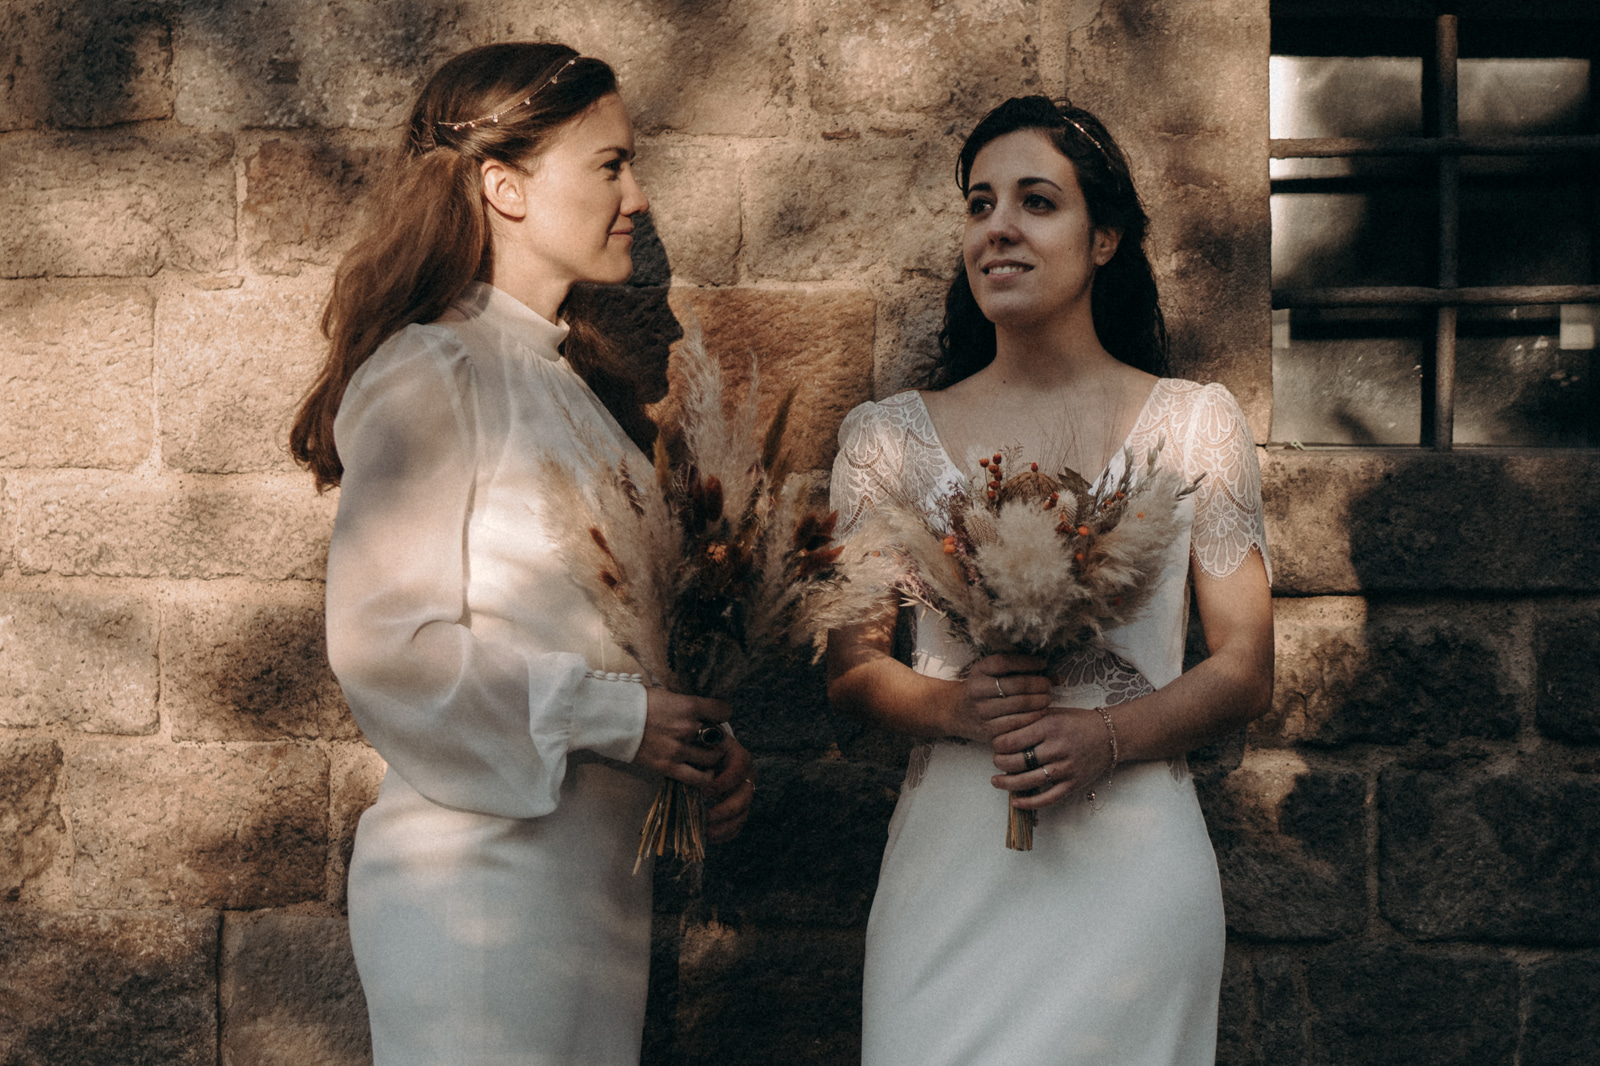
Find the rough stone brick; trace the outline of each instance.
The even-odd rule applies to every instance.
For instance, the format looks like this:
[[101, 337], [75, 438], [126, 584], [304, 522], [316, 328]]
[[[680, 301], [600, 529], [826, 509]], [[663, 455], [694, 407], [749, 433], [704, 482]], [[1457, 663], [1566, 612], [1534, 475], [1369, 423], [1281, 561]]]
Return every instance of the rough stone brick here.
[[351, 241], [368, 191], [381, 176], [382, 149], [326, 136], [313, 141], [274, 138], [259, 145], [245, 159], [246, 190], [241, 213], [241, 236], [246, 259], [261, 273], [297, 276], [305, 266], [330, 266], [336, 263]]
[[[1591, 533], [1600, 526], [1600, 458], [1583, 454], [1498, 456], [1412, 452], [1305, 452], [1272, 450], [1263, 459], [1265, 510], [1278, 594], [1371, 593], [1387, 591], [1594, 591], [1600, 588], [1600, 540]], [[1537, 502], [1526, 506], [1506, 506], [1508, 500]]]
[[362, 745], [343, 745], [335, 752], [331, 774], [331, 806], [329, 892], [331, 901], [343, 910], [347, 904], [347, 877], [357, 825], [361, 816], [375, 801], [387, 768], [385, 761], [370, 747]]
[[876, 272], [895, 279], [911, 276], [947, 279], [959, 258], [960, 195], [952, 174], [959, 143], [948, 138], [929, 139], [909, 132], [893, 136], [871, 135], [859, 140], [757, 149], [747, 164], [745, 179], [745, 266], [755, 277], [799, 281], [820, 281]]
[[612, 64], [636, 128], [645, 133], [672, 131], [698, 135], [768, 136], [782, 134], [788, 128], [795, 89], [794, 26], [792, 5], [739, 3], [735, 0], [709, 0], [665, 9], [646, 0], [612, 0], [602, 5], [579, 0], [553, 0], [535, 5], [506, 5], [505, 38], [560, 41]]
[[1552, 959], [1533, 965], [1527, 976], [1530, 1002], [1521, 1057], [1521, 1066], [1566, 1066], [1592, 1060], [1596, 1033], [1600, 1033], [1600, 953], [1590, 952]]
[[1236, 948], [1225, 953], [1220, 993], [1216, 1066], [1246, 1066], [1251, 1028], [1252, 1003], [1251, 974], [1250, 963]]
[[[837, 447], [836, 428], [851, 408], [869, 397], [874, 306], [869, 294], [859, 290], [800, 293], [741, 289], [713, 290], [673, 289], [671, 293], [671, 310], [687, 325], [698, 320], [707, 349], [720, 360], [728, 401], [741, 402], [748, 392], [751, 359], [756, 359], [760, 391], [760, 418], [769, 418], [786, 389], [798, 387], [785, 438], [795, 470], [829, 469]], [[681, 406], [682, 376], [674, 367], [668, 377], [673, 384], [671, 394], [650, 412], [663, 425], [675, 425]]]
[[0, 57], [0, 131], [40, 126], [92, 127], [170, 117], [172, 110], [171, 29], [158, 4], [144, 0], [97, 0], [93, 4], [15, 0], [0, 11], [0, 40], [7, 42], [5, 55]]
[[0, 745], [0, 900], [16, 901], [28, 881], [38, 876], [50, 863], [66, 827], [59, 808], [57, 793], [63, 757], [59, 745], [49, 740], [13, 740]]
[[58, 290], [29, 285], [0, 288], [0, 347], [6, 370], [0, 381], [0, 405], [7, 413], [0, 425], [0, 465], [23, 467], [100, 467], [129, 470], [148, 456], [154, 435], [151, 411], [154, 301], [144, 290]]
[[1537, 676], [1536, 723], [1545, 735], [1568, 741], [1591, 744], [1600, 742], [1600, 610], [1591, 607], [1572, 611], [1549, 611], [1536, 624], [1535, 649]]
[[364, 1066], [372, 1060], [365, 1002], [355, 969], [346, 922], [339, 918], [264, 912], [226, 915], [223, 930], [220, 992], [222, 1061], [232, 1066]]
[[1038, 0], [958, 0], [946, 3], [923, 0], [873, 0], [867, 4], [845, 0], [824, 0], [810, 10], [815, 49], [810, 58], [809, 92], [814, 109], [823, 113], [934, 112], [942, 119], [958, 116], [968, 125], [1007, 97], [1041, 92], [1038, 45], [1040, 22]]
[[175, 741], [307, 739], [353, 739], [359, 735], [327, 662], [321, 584], [309, 584], [237, 596], [213, 594], [208, 588], [195, 590], [175, 603], [163, 623], [165, 703]]
[[1248, 758], [1241, 768], [1217, 780], [1198, 778], [1208, 825], [1217, 855], [1229, 931], [1241, 937], [1276, 940], [1326, 940], [1357, 933], [1366, 925], [1366, 881], [1365, 779], [1358, 773], [1310, 769], [1294, 756]]
[[1600, 912], [1593, 903], [1600, 891], [1600, 781], [1563, 777], [1501, 776], [1392, 769], [1381, 775], [1379, 796], [1380, 904], [1383, 915], [1412, 937], [1587, 945], [1600, 943]]
[[402, 126], [424, 81], [447, 57], [492, 37], [476, 13], [479, 5], [455, 2], [370, 4], [355, 0], [288, 0], [263, 5], [252, 0], [184, 0], [189, 11], [176, 41], [173, 76], [176, 91], [175, 118], [186, 126], [236, 128], [350, 127], [360, 129], [390, 129]]
[[12, 487], [5, 477], [0, 477], [0, 573], [3, 573], [14, 564], [14, 555], [17, 530], [17, 513], [16, 502], [12, 495]]
[[742, 930], [714, 923], [685, 930], [678, 982], [678, 1049], [688, 1062], [756, 1062], [777, 1066], [858, 1062], [863, 948], [861, 931], [779, 930], [750, 927]]
[[650, 232], [638, 231], [634, 245], [635, 281], [665, 284], [673, 278], [681, 282], [726, 285], [738, 280], [738, 256], [741, 242], [739, 173], [726, 154], [703, 145], [658, 140], [641, 143], [636, 173], [648, 197]]
[[740, 836], [708, 857], [703, 873], [703, 904], [720, 917], [741, 922], [864, 925], [873, 894], [901, 774], [881, 767], [831, 759], [804, 761], [764, 757], [758, 761], [758, 787], [749, 822]]
[[154, 1064], [165, 1066], [212, 1066], [216, 1061], [216, 962], [219, 922], [213, 913], [50, 913], [32, 910], [0, 909], [0, 1032], [0, 1061], [19, 1066]]
[[88, 732], [136, 735], [155, 732], [158, 722], [157, 610], [142, 596], [72, 588], [31, 591], [9, 589], [0, 594], [0, 726], [64, 726]]
[[1464, 950], [1437, 953], [1400, 945], [1341, 944], [1319, 953], [1305, 967], [1308, 998], [1314, 1009], [1310, 1023], [1311, 1063], [1357, 1066], [1512, 1066], [1518, 1025], [1517, 963], [1498, 955]]
[[30, 481], [21, 492], [17, 562], [24, 573], [54, 572], [64, 575], [212, 578], [244, 576], [273, 580], [322, 579], [337, 495], [316, 496], [307, 476], [291, 475], [222, 478], [201, 476], [139, 481], [95, 475], [47, 475]]
[[296, 469], [286, 447], [298, 401], [325, 359], [326, 345], [318, 330], [325, 292], [256, 292], [235, 290], [187, 294], [161, 302], [157, 317], [160, 339], [156, 357], [163, 463], [170, 468], [195, 472], [226, 473]]
[[80, 904], [93, 907], [211, 907], [233, 909], [274, 906], [324, 898], [328, 832], [328, 762], [322, 751], [288, 744], [259, 745], [241, 749], [157, 747], [101, 741], [84, 747], [69, 758], [67, 772], [75, 841], [73, 892]]
[[1418, 738], [1436, 746], [1462, 738], [1509, 738], [1520, 728], [1519, 705], [1528, 688], [1518, 663], [1522, 626], [1513, 608], [1497, 605], [1470, 606], [1444, 610], [1438, 605], [1369, 606], [1364, 600], [1350, 597], [1277, 600], [1277, 670], [1272, 711], [1252, 726], [1252, 736], [1267, 743], [1307, 743], [1326, 747], [1359, 741], [1401, 743]]
[[1269, 135], [1267, 65], [1259, 60], [1239, 61], [1240, 55], [1265, 56], [1269, 50], [1268, 6], [1253, 0], [1223, 0], [1202, 4], [1174, 4], [1153, 0], [1111, 0], [1093, 5], [1075, 5], [1067, 45], [1067, 83], [1072, 99], [1101, 117], [1130, 158], [1137, 186], [1151, 206], [1153, 225], [1147, 247], [1161, 283], [1176, 368], [1184, 376], [1228, 384], [1247, 413], [1257, 440], [1267, 440], [1271, 399], [1269, 191], [1261, 147]]
[[1252, 1062], [1257, 1066], [1278, 1066], [1303, 1062], [1307, 1049], [1305, 1000], [1300, 988], [1301, 979], [1300, 964], [1292, 958], [1274, 954], [1256, 956], [1254, 967], [1256, 1010]]
[[943, 320], [945, 296], [949, 282], [944, 278], [894, 285], [879, 300], [876, 353], [872, 392], [873, 398], [883, 398], [908, 388], [921, 387], [938, 355], [937, 335]]
[[230, 136], [140, 127], [99, 132], [17, 134], [6, 139], [6, 151], [0, 154], [0, 202], [8, 203], [8, 224], [0, 230], [0, 276], [149, 276], [164, 268], [201, 272], [224, 270], [233, 264], [235, 180]]

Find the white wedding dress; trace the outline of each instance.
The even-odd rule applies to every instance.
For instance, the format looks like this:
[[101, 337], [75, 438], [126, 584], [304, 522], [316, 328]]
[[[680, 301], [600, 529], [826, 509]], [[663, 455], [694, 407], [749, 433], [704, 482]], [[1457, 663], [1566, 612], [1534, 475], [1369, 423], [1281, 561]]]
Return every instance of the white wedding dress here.
[[[1184, 759], [1118, 766], [1111, 784], [1099, 783], [1095, 807], [1076, 797], [1041, 811], [1031, 852], [1006, 849], [1007, 800], [989, 781], [995, 770], [987, 747], [951, 739], [916, 745], [893, 817], [867, 933], [863, 1066], [1204, 1066], [1213, 1062], [1225, 931], [1216, 863]], [[1185, 503], [1189, 529], [1169, 550], [1151, 603], [1131, 624], [1106, 632], [1109, 650], [1078, 655], [1054, 697], [1057, 705], [1089, 707], [1122, 703], [1170, 683], [1182, 670], [1190, 563], [1211, 576], [1228, 576], [1254, 551], [1265, 552], [1258, 463], [1244, 417], [1226, 389], [1165, 378], [1154, 386], [1127, 441], [1138, 455], [1163, 440], [1162, 462], [1205, 479]], [[929, 508], [965, 476], [943, 449], [918, 392], [907, 392], [856, 408], [842, 425], [831, 495], [845, 531], [857, 525], [879, 498], [909, 498]], [[918, 607], [913, 668], [926, 675], [953, 679], [969, 661], [972, 651], [951, 639], [937, 614]]]

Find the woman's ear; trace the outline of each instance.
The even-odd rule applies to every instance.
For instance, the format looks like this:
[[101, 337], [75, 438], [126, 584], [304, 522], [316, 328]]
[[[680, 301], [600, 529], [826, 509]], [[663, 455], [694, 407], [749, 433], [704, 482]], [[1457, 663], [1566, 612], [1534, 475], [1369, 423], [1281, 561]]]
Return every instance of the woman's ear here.
[[1094, 230], [1092, 251], [1094, 263], [1098, 267], [1105, 266], [1115, 254], [1119, 246], [1122, 233], [1121, 229], [1106, 228], [1102, 227]]
[[519, 221], [527, 215], [526, 182], [527, 174], [502, 162], [490, 159], [483, 162], [480, 167], [482, 189], [485, 200], [499, 214], [509, 219]]

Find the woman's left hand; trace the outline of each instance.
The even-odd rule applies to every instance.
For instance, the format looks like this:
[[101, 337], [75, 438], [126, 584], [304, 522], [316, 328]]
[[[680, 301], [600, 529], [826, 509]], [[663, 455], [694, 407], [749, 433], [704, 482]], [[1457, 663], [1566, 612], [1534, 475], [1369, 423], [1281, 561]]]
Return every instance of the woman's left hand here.
[[[1037, 722], [996, 737], [992, 744], [993, 764], [1002, 772], [991, 779], [995, 788], [1013, 793], [1012, 803], [1016, 808], [1037, 810], [1091, 790], [1112, 768], [1112, 752], [1107, 725], [1096, 709], [1057, 706], [1048, 708]], [[1039, 768], [1030, 770], [1025, 752], [1031, 747]], [[1021, 795], [1031, 790], [1039, 790], [1036, 795]]]
[[715, 768], [715, 778], [704, 789], [708, 805], [707, 816], [707, 838], [712, 845], [726, 843], [738, 835], [747, 820], [755, 789], [753, 760], [747, 749], [731, 735], [726, 735], [717, 745], [722, 751], [722, 758]]

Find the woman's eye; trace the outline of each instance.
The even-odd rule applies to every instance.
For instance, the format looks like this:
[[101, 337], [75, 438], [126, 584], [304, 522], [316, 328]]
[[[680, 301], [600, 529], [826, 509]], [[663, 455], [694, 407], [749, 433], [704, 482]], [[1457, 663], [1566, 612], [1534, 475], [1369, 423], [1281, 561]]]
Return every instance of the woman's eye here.
[[1035, 194], [1031, 194], [1025, 198], [1024, 202], [1027, 207], [1034, 210], [1048, 210], [1053, 209], [1054, 205], [1049, 199], [1041, 195]]
[[619, 176], [624, 162], [625, 161], [619, 158], [604, 164], [604, 169], [610, 171], [613, 176]]
[[976, 216], [987, 210], [992, 206], [989, 201], [982, 199], [974, 199], [968, 203], [967, 208], [969, 216]]

